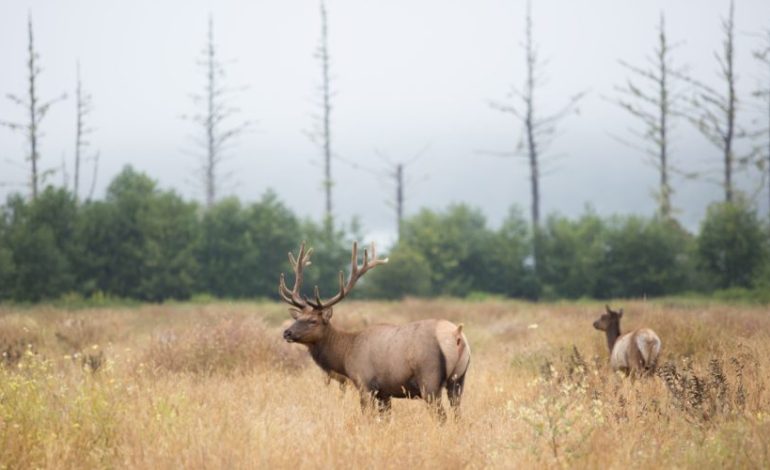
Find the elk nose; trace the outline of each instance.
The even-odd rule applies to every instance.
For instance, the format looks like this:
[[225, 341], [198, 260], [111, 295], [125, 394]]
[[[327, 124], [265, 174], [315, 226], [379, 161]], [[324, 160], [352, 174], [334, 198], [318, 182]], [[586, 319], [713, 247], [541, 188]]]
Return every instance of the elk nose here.
[[291, 337], [291, 333], [289, 329], [288, 329], [283, 332], [283, 338], [288, 341], [292, 339]]

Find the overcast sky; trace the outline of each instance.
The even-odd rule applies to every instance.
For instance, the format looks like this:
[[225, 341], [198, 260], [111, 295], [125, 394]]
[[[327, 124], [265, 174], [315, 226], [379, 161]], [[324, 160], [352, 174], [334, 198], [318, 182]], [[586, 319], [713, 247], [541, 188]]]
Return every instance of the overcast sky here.
[[[96, 197], [100, 197], [110, 179], [127, 163], [187, 197], [203, 198], [194, 178], [195, 159], [184, 152], [196, 127], [179, 116], [196, 111], [189, 95], [202, 89], [203, 77], [195, 63], [206, 40], [207, 16], [213, 14], [216, 44], [226, 63], [228, 85], [249, 87], [234, 100], [243, 118], [255, 121], [254, 131], [241, 136], [225, 168], [236, 176], [225, 192], [253, 202], [270, 187], [297, 214], [320, 219], [323, 208], [320, 150], [304, 135], [313, 125], [321, 67], [313, 57], [320, 30], [318, 0], [215, 1], [87, 0], [54, 1], [0, 0], [0, 93], [23, 93], [25, 88], [26, 22], [31, 12], [42, 67], [38, 90], [44, 98], [67, 92], [71, 97], [53, 107], [43, 126], [41, 164], [48, 169], [73, 156], [75, 64], [79, 59], [85, 88], [93, 95], [92, 141], [102, 158]], [[332, 127], [334, 152], [347, 161], [387, 173], [377, 149], [394, 160], [406, 160], [427, 145], [423, 157], [408, 169], [407, 215], [421, 207], [442, 208], [455, 201], [482, 207], [492, 226], [500, 223], [513, 203], [529, 210], [528, 170], [523, 161], [486, 156], [481, 151], [510, 151], [517, 143], [522, 129], [509, 116], [490, 109], [488, 102], [505, 98], [511, 86], [523, 84], [524, 0], [328, 0], [330, 43], [334, 81]], [[565, 120], [551, 152], [562, 156], [543, 183], [543, 212], [576, 216], [590, 203], [600, 214], [626, 213], [653, 214], [657, 172], [642, 162], [644, 156], [612, 139], [636, 124], [607, 99], [628, 76], [617, 60], [643, 65], [655, 45], [658, 15], [665, 12], [670, 42], [682, 42], [673, 59], [689, 66], [693, 76], [714, 84], [717, 67], [712, 53], [721, 45], [720, 17], [727, 15], [728, 0], [639, 1], [635, 0], [534, 0], [534, 34], [547, 65], [548, 81], [540, 91], [539, 106], [543, 112], [555, 111], [577, 92], [589, 90], [578, 115]], [[395, 189], [386, 180], [335, 160], [333, 167], [335, 211], [343, 221], [359, 215], [367, 232], [379, 239], [388, 238], [395, 230], [394, 213], [387, 203]], [[736, 0], [738, 90], [746, 105], [763, 72], [750, 54], [759, 44], [750, 34], [770, 27], [769, 0]], [[718, 186], [675, 179], [674, 203], [685, 226], [696, 227], [708, 204], [723, 197]], [[683, 122], [677, 124], [673, 160], [687, 168], [718, 168], [719, 152]], [[25, 141], [22, 136], [0, 128], [0, 182], [24, 184]], [[5, 99], [0, 102], [0, 120], [24, 120], [24, 111]], [[746, 192], [755, 188], [755, 182], [744, 176], [738, 183]], [[26, 188], [0, 187], [0, 196]], [[764, 194], [759, 207], [767, 211]], [[749, 124], [748, 111], [740, 119]]]

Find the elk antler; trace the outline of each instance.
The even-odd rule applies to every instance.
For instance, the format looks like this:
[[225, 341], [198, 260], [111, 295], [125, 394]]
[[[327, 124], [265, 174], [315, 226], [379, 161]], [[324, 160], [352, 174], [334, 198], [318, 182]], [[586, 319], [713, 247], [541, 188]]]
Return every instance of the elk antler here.
[[364, 257], [362, 265], [358, 266], [358, 245], [355, 241], [352, 248], [351, 265], [351, 271], [349, 280], [345, 284], [344, 273], [340, 270], [339, 277], [339, 282], [340, 290], [335, 296], [325, 301], [321, 300], [319, 291], [317, 286], [315, 286], [315, 301], [305, 300], [316, 309], [326, 309], [336, 304], [348, 295], [355, 285], [358, 279], [371, 269], [377, 266], [388, 262], [387, 258], [381, 259], [377, 259], [374, 243], [371, 244], [371, 252], [372, 258], [370, 262], [369, 257], [368, 249], [364, 249]]
[[295, 282], [292, 290], [289, 290], [285, 282], [285, 277], [282, 272], [280, 276], [279, 292], [284, 301], [301, 310], [308, 306], [308, 302], [301, 294], [301, 290], [303, 279], [303, 268], [311, 264], [310, 259], [312, 252], [312, 247], [306, 251], [304, 241], [301, 245], [298, 256], [296, 260], [291, 252], [287, 253], [295, 275]]

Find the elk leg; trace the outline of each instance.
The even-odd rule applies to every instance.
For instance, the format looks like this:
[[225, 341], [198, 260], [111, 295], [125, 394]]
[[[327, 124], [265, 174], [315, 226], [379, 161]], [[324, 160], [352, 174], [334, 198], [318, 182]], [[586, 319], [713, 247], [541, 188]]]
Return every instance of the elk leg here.
[[377, 409], [380, 414], [388, 414], [391, 409], [391, 397], [377, 397], [376, 400], [377, 405]]
[[434, 414], [438, 417], [439, 421], [443, 424], [447, 419], [447, 415], [445, 410], [442, 404], [440, 395], [436, 396], [430, 396], [426, 397], [426, 401]]
[[366, 413], [369, 408], [373, 406], [375, 399], [375, 392], [365, 387], [361, 387], [359, 392], [360, 394], [360, 402], [362, 413]]
[[459, 418], [460, 414], [460, 408], [459, 408], [464, 387], [465, 375], [454, 380], [449, 380], [447, 383], [447, 393], [450, 405], [453, 410], [455, 418]]
[[367, 409], [372, 407], [382, 414], [389, 411], [391, 407], [391, 396], [382, 396], [376, 384], [371, 384], [368, 386], [362, 387], [360, 393], [360, 400], [362, 412], [366, 413]]
[[446, 421], [446, 413], [441, 402], [442, 385], [438, 376], [434, 377], [429, 377], [423, 380], [423, 382], [420, 386], [421, 395], [431, 409], [436, 415], [442, 423]]

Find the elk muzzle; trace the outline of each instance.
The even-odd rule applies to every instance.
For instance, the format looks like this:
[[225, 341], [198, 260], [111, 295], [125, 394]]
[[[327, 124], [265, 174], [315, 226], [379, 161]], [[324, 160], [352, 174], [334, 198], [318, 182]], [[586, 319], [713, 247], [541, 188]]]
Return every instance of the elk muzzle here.
[[295, 339], [290, 329], [286, 329], [283, 333], [283, 339], [288, 342], [290, 343], [295, 341]]

